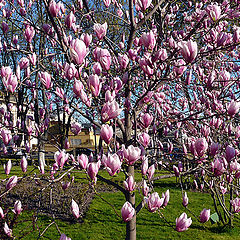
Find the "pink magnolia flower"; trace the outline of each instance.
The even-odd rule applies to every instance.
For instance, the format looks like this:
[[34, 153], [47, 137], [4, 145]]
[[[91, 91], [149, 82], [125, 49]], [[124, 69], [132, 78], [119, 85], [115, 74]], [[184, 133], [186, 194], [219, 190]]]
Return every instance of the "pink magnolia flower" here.
[[152, 164], [149, 168], [147, 172], [148, 176], [148, 179], [151, 180], [155, 172], [155, 164]]
[[127, 68], [129, 61], [129, 59], [127, 55], [126, 54], [122, 55], [123, 54], [118, 54], [118, 61], [120, 65], [120, 68], [123, 70]]
[[228, 114], [232, 117], [236, 114], [238, 113], [240, 106], [240, 104], [237, 102], [233, 100], [232, 100], [229, 105], [227, 111]]
[[71, 130], [74, 135], [78, 135], [81, 131], [82, 127], [80, 123], [75, 122], [71, 124]]
[[0, 206], [0, 217], [3, 219], [5, 215], [2, 208]]
[[152, 0], [140, 0], [136, 1], [141, 10], [144, 11], [151, 5]]
[[151, 194], [150, 195], [147, 200], [148, 208], [148, 209], [150, 212], [154, 212], [160, 208], [163, 204], [164, 202], [164, 198], [160, 198], [158, 193], [156, 192], [155, 192]]
[[70, 148], [70, 144], [67, 137], [65, 138], [64, 149], [69, 149]]
[[65, 93], [63, 89], [58, 87], [56, 87], [56, 91], [55, 92], [57, 96], [63, 100], [64, 100], [65, 96]]
[[100, 137], [107, 143], [105, 144], [109, 144], [113, 136], [113, 129], [111, 125], [110, 127], [107, 123], [106, 125], [102, 125], [100, 132]]
[[206, 9], [207, 12], [209, 16], [213, 21], [217, 21], [220, 18], [221, 14], [221, 7], [216, 3], [217, 4], [208, 5]]
[[20, 60], [19, 65], [21, 70], [22, 69], [26, 69], [29, 65], [29, 59], [25, 57], [22, 57]]
[[131, 220], [135, 214], [135, 210], [132, 206], [130, 202], [127, 201], [123, 206], [121, 210], [122, 220], [123, 218], [124, 222], [127, 222]]
[[141, 154], [141, 149], [137, 147], [135, 147], [132, 145], [128, 146], [128, 147], [126, 150], [124, 144], [122, 148], [124, 157], [127, 163], [127, 164], [132, 165], [140, 158]]
[[185, 71], [186, 71], [187, 67], [186, 68], [186, 63], [183, 59], [179, 59], [178, 61], [177, 59], [175, 66], [174, 65], [173, 70], [177, 76], [178, 77], [182, 76]]
[[87, 49], [85, 44], [82, 40], [78, 39], [75, 39], [71, 41], [70, 48], [70, 55], [75, 64], [81, 65], [83, 62], [83, 61], [87, 54]]
[[1, 134], [2, 139], [5, 146], [7, 146], [10, 142], [12, 140], [12, 136], [10, 131], [8, 130], [2, 129]]
[[111, 102], [106, 102], [103, 107], [101, 113], [103, 123], [104, 122], [106, 122], [110, 120], [115, 118], [121, 113], [122, 109], [120, 109], [118, 103], [114, 100]]
[[18, 180], [17, 176], [14, 176], [10, 177], [6, 185], [6, 190], [10, 190], [11, 189], [15, 186], [16, 186]]
[[107, 8], [110, 6], [111, 2], [111, 0], [103, 0], [104, 3]]
[[46, 89], [50, 89], [52, 87], [51, 76], [48, 72], [40, 72], [38, 75], [39, 78], [41, 82], [46, 88]]
[[222, 159], [216, 158], [212, 164], [212, 171], [213, 171], [215, 176], [221, 176], [225, 171], [224, 164]]
[[196, 58], [198, 50], [197, 43], [191, 40], [187, 41], [183, 41], [181, 44], [182, 51], [181, 49], [181, 51], [182, 55], [186, 62], [191, 63]]
[[88, 164], [87, 171], [88, 174], [92, 181], [93, 180], [95, 183], [97, 179], [96, 177], [98, 173], [101, 163], [99, 162], [92, 162]]
[[237, 196], [235, 199], [230, 201], [231, 204], [233, 208], [233, 212], [236, 213], [240, 212], [240, 200]]
[[101, 84], [98, 76], [99, 75], [93, 74], [95, 75], [90, 75], [88, 79], [88, 84], [89, 88], [91, 91], [94, 97], [97, 97], [100, 93], [102, 86], [102, 82]]
[[94, 64], [92, 68], [93, 73], [99, 75], [102, 73], [102, 68], [100, 63], [98, 62], [94, 63]]
[[179, 177], [180, 173], [178, 167], [177, 168], [174, 164], [173, 166], [173, 170], [176, 177]]
[[107, 26], [108, 28], [107, 23], [106, 21], [105, 23], [101, 25], [102, 24], [96, 23], [94, 24], [93, 28], [99, 40], [101, 40], [105, 37], [107, 32]]
[[61, 234], [60, 239], [58, 240], [71, 240], [71, 238], [66, 236], [65, 234]]
[[198, 138], [195, 142], [195, 148], [197, 153], [199, 157], [202, 157], [207, 150], [208, 148], [208, 144], [205, 138]]
[[192, 223], [192, 222], [191, 218], [187, 218], [187, 214], [186, 213], [182, 213], [180, 217], [178, 218], [176, 218], [176, 229], [179, 233], [180, 232], [184, 231], [188, 229]]
[[65, 191], [68, 187], [69, 189], [69, 187], [71, 183], [67, 181], [68, 182], [61, 182], [62, 189]]
[[89, 47], [92, 41], [92, 35], [87, 33], [83, 33], [80, 38], [83, 42], [84, 41], [85, 44], [87, 48]]
[[226, 148], [226, 160], [229, 162], [235, 157], [236, 153], [235, 147], [234, 149], [232, 146], [228, 145]]
[[149, 188], [145, 180], [143, 180], [143, 183], [142, 192], [144, 196], [147, 196], [149, 191]]
[[80, 217], [78, 204], [72, 199], [71, 205], [71, 209], [72, 213], [75, 218], [79, 218]]
[[164, 199], [164, 201], [162, 205], [164, 207], [166, 207], [168, 203], [170, 198], [170, 194], [169, 189], [164, 193], [163, 192], [162, 196]]
[[144, 175], [144, 177], [147, 173], [148, 167], [148, 160], [146, 157], [145, 160], [144, 158], [142, 162], [141, 171], [142, 175]]
[[200, 216], [200, 222], [203, 223], [207, 222], [209, 220], [210, 216], [210, 209], [207, 209], [205, 208], [201, 211]]
[[76, 19], [76, 18], [73, 12], [71, 10], [70, 14], [65, 17], [65, 22], [66, 26], [70, 29], [75, 25]]
[[210, 154], [211, 156], [215, 156], [220, 146], [218, 143], [214, 143], [214, 141], [210, 146]]
[[7, 90], [11, 92], [13, 94], [18, 84], [18, 80], [16, 75], [12, 74], [7, 77], [8, 78], [3, 77], [2, 80], [3, 83]]
[[88, 107], [92, 106], [91, 105], [91, 98], [89, 98], [85, 91], [83, 90], [85, 89], [81, 89], [79, 95], [80, 93], [80, 98], [84, 104]]
[[121, 164], [121, 162], [118, 155], [116, 153], [114, 154], [109, 154], [107, 158], [104, 163], [107, 169], [108, 173], [112, 176], [114, 175], [120, 170], [122, 162]]
[[8, 175], [9, 175], [12, 167], [12, 164], [11, 160], [7, 160], [9, 161], [7, 162], [6, 166], [4, 165], [5, 174]]
[[141, 36], [140, 41], [144, 46], [144, 47], [148, 49], [153, 50], [156, 44], [156, 39], [154, 33], [151, 31], [147, 33], [143, 33], [142, 38]]
[[3, 229], [5, 233], [8, 237], [12, 237], [12, 229], [9, 228], [6, 222], [4, 224], [4, 228]]
[[97, 47], [93, 52], [95, 60], [99, 62], [100, 63], [102, 68], [107, 71], [110, 69], [111, 63], [111, 56], [108, 50], [106, 49], [102, 49]]
[[188, 197], [186, 191], [183, 196], [183, 202], [182, 203], [185, 208], [188, 204], [188, 200], [189, 202]]
[[141, 118], [143, 124], [145, 128], [148, 128], [151, 124], [153, 120], [153, 116], [151, 114], [147, 113], [145, 113]]
[[14, 209], [13, 212], [17, 215], [18, 215], [22, 212], [23, 208], [22, 210], [22, 205], [20, 200], [17, 200], [14, 205]]
[[77, 70], [74, 64], [73, 63], [69, 64], [67, 62], [64, 66], [64, 75], [68, 80], [72, 80], [75, 76], [77, 74]]
[[73, 92], [77, 95], [75, 96], [80, 97], [81, 95], [81, 89], [82, 91], [84, 87], [81, 81], [77, 80], [75, 80], [74, 83], [73, 88]]
[[35, 31], [33, 26], [27, 26], [25, 30], [25, 31], [24, 35], [27, 42], [30, 43], [31, 43], [32, 40], [35, 34]]
[[146, 148], [149, 144], [150, 142], [150, 138], [149, 134], [145, 133], [141, 133], [143, 134], [139, 134], [138, 137], [139, 142]]
[[57, 16], [59, 12], [61, 7], [61, 3], [59, 3], [61, 2], [57, 3], [53, 0], [51, 0], [51, 2], [49, 4], [49, 11], [52, 16], [53, 17], [57, 17]]
[[136, 183], [135, 183], [132, 175], [131, 175], [125, 180], [127, 181], [123, 181], [123, 185], [127, 191], [131, 192], [135, 189]]
[[9, 29], [9, 27], [7, 23], [3, 21], [2, 24], [2, 29], [3, 33], [6, 33]]
[[60, 168], [62, 169], [66, 161], [68, 160], [69, 154], [64, 151], [66, 150], [61, 150], [63, 151], [59, 151], [55, 152], [54, 157], [55, 161]]

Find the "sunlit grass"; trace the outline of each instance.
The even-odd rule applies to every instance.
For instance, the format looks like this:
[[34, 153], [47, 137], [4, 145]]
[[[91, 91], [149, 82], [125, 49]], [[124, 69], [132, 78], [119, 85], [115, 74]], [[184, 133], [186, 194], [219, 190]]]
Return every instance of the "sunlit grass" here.
[[[205, 224], [200, 223], [182, 206], [181, 191], [179, 187], [175, 188], [176, 178], [171, 178], [158, 180], [155, 185], [155, 189], [160, 195], [168, 189], [170, 189], [170, 201], [166, 208], [161, 210], [168, 223], [164, 219], [159, 213], [151, 213], [144, 207], [137, 216], [137, 239], [188, 239], [240, 239], [240, 232], [239, 221], [235, 218], [235, 228], [231, 229], [222, 227], [216, 224], [212, 225], [210, 221]], [[58, 219], [55, 220], [61, 232], [74, 239], [125, 239], [125, 224], [119, 216], [121, 212], [121, 208], [125, 201], [123, 194], [119, 192], [113, 192], [109, 191], [100, 193], [101, 198], [96, 194], [82, 223], [77, 220], [71, 222]], [[37, 223], [34, 222], [32, 215], [36, 216], [37, 212], [31, 211], [24, 211], [18, 218], [18, 223], [13, 230], [13, 234], [19, 239], [36, 239], [42, 234], [44, 230], [52, 221], [52, 219], [39, 213]], [[211, 213], [215, 213], [210, 194], [204, 193], [194, 192], [188, 191], [189, 203], [188, 208], [198, 217], [203, 208], [211, 208]], [[190, 228], [186, 232], [179, 233], [174, 230], [175, 226], [175, 219], [180, 216], [183, 212], [187, 213], [188, 217], [192, 217], [193, 222]], [[59, 239], [60, 235], [55, 224], [52, 224], [44, 235], [45, 239]], [[100, 171], [101, 176], [112, 180], [121, 184], [124, 177], [123, 172], [111, 178], [106, 171]], [[87, 183], [85, 172], [74, 171], [75, 181], [75, 185], [79, 182], [83, 182]], [[11, 175], [16, 175], [20, 176], [22, 174], [20, 168], [15, 166], [11, 171]], [[136, 205], [141, 201], [140, 195], [136, 191]], [[138, 172], [136, 176], [137, 181], [141, 180], [141, 176]], [[108, 204], [101, 199], [102, 198], [113, 205], [114, 209]], [[7, 177], [1, 171], [1, 178]], [[30, 166], [29, 171], [32, 170]]]

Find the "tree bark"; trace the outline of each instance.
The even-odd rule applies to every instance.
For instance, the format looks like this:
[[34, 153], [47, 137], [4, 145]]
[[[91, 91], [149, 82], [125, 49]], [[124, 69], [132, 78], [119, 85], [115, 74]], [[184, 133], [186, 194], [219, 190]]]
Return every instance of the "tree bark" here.
[[[136, 212], [134, 216], [128, 223], [127, 221], [126, 228], [126, 240], [136, 240]], [[126, 200], [130, 202], [135, 209], [135, 195], [134, 191], [133, 193], [128, 192], [126, 196], [127, 196], [127, 198]], [[129, 176], [132, 175], [134, 179], [134, 166], [128, 166], [128, 174]]]

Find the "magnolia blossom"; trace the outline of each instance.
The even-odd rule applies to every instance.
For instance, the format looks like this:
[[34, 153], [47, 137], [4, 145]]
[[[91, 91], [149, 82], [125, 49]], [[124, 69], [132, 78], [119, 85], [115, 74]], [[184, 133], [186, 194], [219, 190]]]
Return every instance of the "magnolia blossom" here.
[[188, 204], [188, 200], [189, 202], [188, 197], [186, 191], [183, 196], [183, 202], [182, 203], [185, 208]]
[[99, 162], [92, 162], [88, 164], [87, 171], [88, 174], [92, 181], [93, 180], [95, 183], [97, 179], [96, 177], [98, 173], [101, 163]]
[[155, 192], [151, 194], [147, 200], [148, 208], [148, 209], [150, 212], [154, 212], [160, 208], [163, 204], [164, 202], [164, 198], [160, 198], [157, 192]]
[[153, 50], [156, 44], [156, 38], [153, 32], [154, 31], [151, 31], [147, 33], [143, 33], [143, 34], [140, 40], [142, 44], [143, 44], [145, 48], [147, 48], [151, 50]]
[[69, 154], [64, 151], [66, 150], [61, 150], [63, 151], [59, 151], [55, 152], [54, 157], [55, 161], [60, 168], [62, 169], [66, 161], [68, 160]]
[[17, 200], [14, 205], [14, 209], [13, 212], [17, 215], [18, 215], [22, 212], [23, 208], [22, 210], [22, 205], [20, 200]]
[[16, 186], [18, 179], [18, 177], [17, 176], [13, 176], [11, 177], [10, 177], [6, 185], [6, 190], [10, 190], [11, 189], [15, 186]]
[[200, 138], [196, 140], [195, 143], [195, 148], [197, 153], [199, 157], [202, 157], [208, 148], [208, 144], [205, 138]]
[[79, 155], [81, 156], [77, 156], [77, 160], [80, 165], [83, 169], [86, 169], [88, 164], [88, 156], [84, 154]]
[[85, 44], [82, 40], [78, 39], [75, 39], [71, 41], [70, 48], [70, 55], [75, 64], [81, 65], [83, 63], [85, 56], [86, 58], [87, 53], [87, 49]]
[[132, 175], [131, 175], [125, 180], [127, 181], [123, 181], [123, 185], [127, 191], [131, 191], [130, 192], [134, 190], [136, 185], [136, 182], [135, 184], [134, 179]]
[[235, 199], [230, 201], [231, 204], [233, 208], [233, 212], [237, 213], [240, 212], [240, 200], [237, 196]]
[[210, 209], [207, 209], [205, 208], [201, 211], [200, 216], [200, 222], [203, 223], [207, 222], [209, 220], [210, 216]]
[[91, 91], [93, 96], [96, 97], [99, 95], [102, 87], [102, 84], [99, 79], [98, 75], [94, 74], [96, 75], [90, 75], [88, 80], [88, 84], [89, 88]]
[[12, 164], [11, 160], [7, 160], [9, 161], [7, 163], [5, 167], [4, 165], [4, 168], [6, 175], [9, 175], [10, 172], [12, 167]]
[[12, 229], [9, 228], [6, 222], [5, 221], [3, 229], [5, 233], [8, 237], [12, 237]]
[[94, 24], [93, 28], [99, 40], [102, 40], [105, 36], [107, 32], [107, 26], [108, 28], [107, 23], [106, 21], [105, 23], [101, 25], [102, 24], [96, 23]]
[[104, 163], [107, 168], [108, 173], [112, 176], [116, 174], [116, 172], [118, 172], [120, 170], [122, 162], [121, 164], [121, 162], [118, 155], [116, 153], [114, 154], [109, 154], [107, 158]]
[[131, 220], [135, 214], [135, 210], [132, 206], [130, 202], [126, 202], [123, 206], [121, 210], [121, 214], [124, 221], [125, 222], [127, 222]]
[[79, 218], [80, 217], [78, 204], [72, 199], [71, 205], [71, 209], [72, 213], [75, 218]]
[[58, 240], [71, 240], [71, 238], [66, 236], [65, 234], [61, 234], [60, 239]]
[[46, 89], [50, 89], [52, 87], [51, 76], [48, 72], [40, 72], [38, 75], [39, 78], [41, 82], [46, 88]]
[[102, 118], [103, 122], [106, 122], [110, 120], [115, 118], [121, 113], [122, 109], [120, 109], [118, 103], [114, 100], [111, 102], [106, 102], [103, 107], [101, 113]]
[[237, 102], [232, 100], [229, 105], [227, 111], [228, 114], [232, 117], [236, 114], [238, 113], [240, 106], [240, 104]]
[[105, 144], [109, 144], [113, 136], [113, 129], [111, 125], [110, 127], [107, 123], [106, 125], [102, 125], [100, 132], [100, 137], [107, 143]]
[[198, 50], [197, 43], [191, 40], [190, 40], [186, 42], [184, 40], [181, 44], [182, 51], [181, 52], [185, 61], [189, 63], [194, 62], [192, 61], [196, 58]]
[[5, 88], [13, 94], [16, 89], [18, 84], [18, 80], [16, 75], [12, 74], [8, 76], [6, 77], [8, 78], [4, 77], [2, 78], [3, 86], [4, 84]]
[[132, 145], [128, 146], [127, 150], [123, 144], [123, 154], [125, 159], [127, 163], [127, 164], [132, 165], [140, 158], [141, 153], [141, 149], [137, 147], [135, 147]]
[[144, 133], [138, 135], [139, 142], [146, 148], [148, 146], [150, 142], [150, 138], [149, 134], [148, 134], [144, 132]]
[[149, 8], [149, 7], [151, 4], [152, 0], [138, 0], [136, 1], [141, 10], [144, 11], [148, 8]]
[[81, 131], [82, 127], [80, 123], [75, 122], [71, 124], [71, 130], [74, 135], [78, 135]]
[[187, 214], [186, 213], [182, 213], [180, 217], [178, 218], [176, 218], [176, 229], [179, 233], [180, 232], [184, 231], [188, 229], [192, 223], [192, 222], [191, 218], [187, 218]]

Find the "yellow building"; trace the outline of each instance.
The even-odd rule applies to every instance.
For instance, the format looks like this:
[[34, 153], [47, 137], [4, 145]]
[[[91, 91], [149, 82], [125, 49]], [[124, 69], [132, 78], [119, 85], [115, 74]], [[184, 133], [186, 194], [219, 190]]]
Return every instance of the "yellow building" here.
[[[70, 144], [70, 148], [66, 151], [71, 152], [75, 155], [77, 155], [83, 152], [84, 153], [90, 154], [91, 151], [95, 151], [95, 147], [96, 148], [98, 149], [99, 145], [100, 135], [100, 129], [96, 129], [94, 134], [94, 131], [90, 125], [91, 124], [82, 124], [82, 128], [81, 132], [77, 135], [75, 135], [69, 130], [68, 140]], [[59, 133], [59, 126], [60, 128], [59, 123], [58, 121], [51, 121], [49, 129], [48, 139], [48, 143], [46, 144], [45, 145], [45, 152], [56, 152], [58, 149], [61, 138], [61, 136]], [[103, 147], [106, 148], [106, 144], [103, 143]]]

